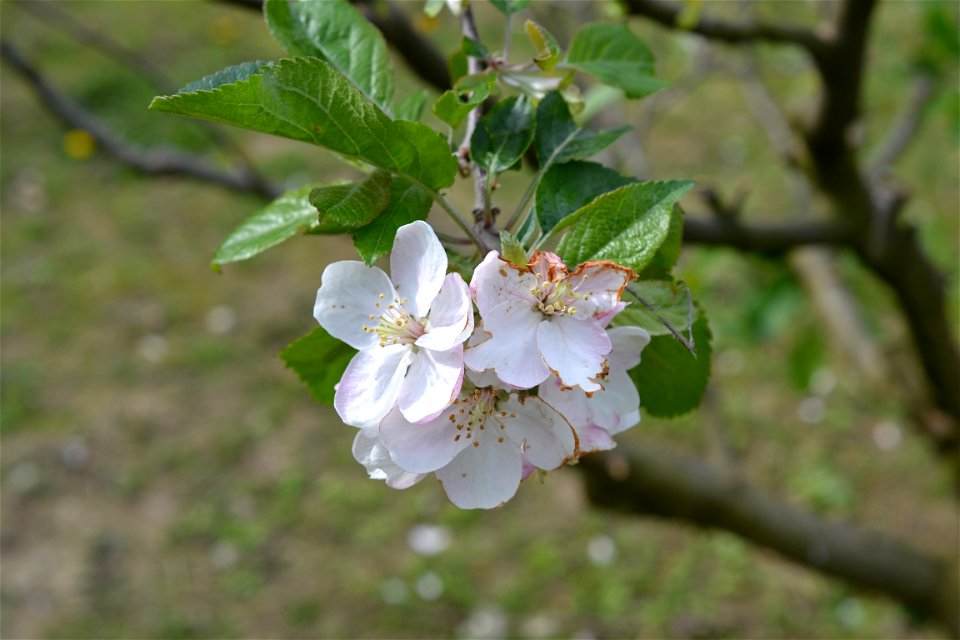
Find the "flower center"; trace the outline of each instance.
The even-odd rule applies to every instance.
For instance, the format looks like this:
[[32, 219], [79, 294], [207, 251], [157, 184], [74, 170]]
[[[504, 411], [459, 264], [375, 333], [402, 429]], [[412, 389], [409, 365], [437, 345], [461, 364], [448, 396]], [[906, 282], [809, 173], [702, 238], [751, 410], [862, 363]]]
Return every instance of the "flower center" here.
[[406, 308], [407, 299], [395, 297], [391, 303], [383, 306], [384, 294], [379, 294], [379, 301], [374, 303], [375, 311], [368, 316], [371, 321], [379, 320], [378, 324], [373, 326], [363, 325], [363, 330], [368, 333], [376, 333], [380, 338], [379, 343], [381, 347], [398, 344], [412, 344], [425, 333], [425, 326], [420, 320], [410, 315]]
[[[516, 412], [498, 411], [496, 406], [497, 394], [492, 388], [476, 388], [470, 396], [462, 396], [454, 401], [449, 410], [448, 420], [456, 429], [454, 436], [454, 441], [460, 441], [462, 437], [467, 440], [472, 440], [472, 447], [480, 447], [479, 433], [488, 428], [496, 432], [496, 443], [503, 444], [506, 440], [503, 432], [506, 428], [505, 421], [516, 416]], [[485, 437], [489, 441], [494, 441]]]
[[588, 296], [578, 293], [577, 289], [582, 285], [586, 278], [580, 281], [576, 287], [572, 286], [569, 280], [565, 278], [555, 281], [543, 281], [541, 274], [537, 274], [538, 283], [530, 292], [537, 300], [537, 307], [544, 315], [575, 315], [577, 310], [575, 303], [579, 300], [588, 300]]

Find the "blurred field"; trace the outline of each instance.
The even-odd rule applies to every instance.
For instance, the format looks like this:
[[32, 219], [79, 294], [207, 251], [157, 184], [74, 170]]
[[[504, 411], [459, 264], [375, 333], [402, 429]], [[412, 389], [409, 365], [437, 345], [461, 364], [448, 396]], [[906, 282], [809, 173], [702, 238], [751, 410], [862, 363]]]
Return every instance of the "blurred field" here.
[[[354, 430], [340, 424], [332, 409], [318, 406], [275, 354], [312, 327], [311, 304], [325, 264], [354, 255], [347, 240], [303, 238], [217, 275], [209, 267], [210, 255], [228, 229], [259, 206], [258, 200], [183, 180], [140, 178], [64, 129], [7, 66], [2, 69], [2, 315], [2, 637], [691, 637], [940, 637], [896, 604], [855, 591], [747, 545], [732, 535], [593, 511], [586, 504], [575, 468], [527, 483], [513, 502], [494, 512], [462, 512], [449, 505], [433, 480], [399, 493], [369, 479], [349, 454]], [[721, 423], [752, 482], [811, 510], [891, 533], [928, 552], [954, 553], [958, 542], [956, 504], [950, 494], [950, 475], [911, 430], [896, 389], [873, 389], [831, 346], [794, 277], [784, 265], [725, 250], [687, 250], [678, 271], [708, 310], [715, 335], [715, 385], [711, 408], [673, 422], [648, 419], [620, 439], [712, 455], [710, 421]], [[751, 190], [747, 209], [786, 214], [786, 179], [731, 81], [718, 75], [692, 88], [659, 117], [646, 142], [654, 174]], [[71, 2], [64, 8], [136, 49], [180, 85], [239, 61], [282, 56], [256, 13], [212, 2]], [[4, 37], [25, 51], [57, 84], [139, 144], [176, 144], [202, 153], [211, 143], [194, 123], [144, 110], [155, 89], [98, 52], [92, 53], [5, 1], [0, 7]], [[949, 281], [952, 310], [957, 310], [958, 172], [956, 92], [945, 90], [932, 106], [920, 135], [899, 166], [898, 176], [913, 194], [905, 215], [917, 223]], [[881, 138], [911, 79], [906, 55], [923, 42], [923, 3], [888, 3], [879, 10], [867, 100], [866, 146]], [[352, 175], [322, 150], [229, 130], [268, 175], [294, 183]], [[870, 327], [889, 353], [909, 353], [908, 339], [887, 291], [849, 259], [842, 269], [868, 307]], [[764, 69], [788, 105], [802, 107], [815, 86], [803, 59], [789, 49], [762, 49]], [[670, 79], [683, 78], [694, 42], [639, 24]], [[773, 14], [811, 21], [810, 3], [778, 3]], [[611, 160], [627, 173], [634, 159], [628, 141]], [[436, 26], [451, 50], [455, 27], [448, 15]]]

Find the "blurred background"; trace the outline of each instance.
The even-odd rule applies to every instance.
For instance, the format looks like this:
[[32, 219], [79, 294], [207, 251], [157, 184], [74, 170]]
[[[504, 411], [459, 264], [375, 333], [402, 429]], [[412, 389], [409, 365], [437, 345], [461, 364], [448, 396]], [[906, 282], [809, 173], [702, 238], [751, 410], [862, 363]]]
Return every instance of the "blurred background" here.
[[[249, 262], [211, 271], [211, 253], [229, 230], [263, 203], [255, 196], [180, 177], [144, 176], [113, 157], [85, 131], [51, 114], [7, 58], [2, 66], [2, 316], [2, 636], [7, 637], [577, 637], [943, 637], [944, 632], [892, 600], [862, 592], [745, 542], [731, 533], [597, 510], [588, 503], [576, 468], [525, 483], [514, 501], [493, 512], [454, 509], [432, 479], [400, 493], [368, 479], [349, 453], [354, 431], [312, 398], [275, 354], [313, 328], [312, 301], [326, 263], [355, 256], [346, 238], [299, 237]], [[648, 418], [618, 440], [732, 462], [751, 483], [818, 515], [886, 532], [931, 555], [955, 555], [959, 538], [953, 470], [915, 430], [905, 387], [923, 385], [904, 323], [891, 293], [852, 256], [841, 252], [830, 264], [832, 275], [860, 305], [864, 340], [897, 376], [872, 375], [842, 347], [808, 289], [818, 276], [797, 261], [696, 246], [686, 249], [677, 270], [709, 314], [714, 335], [713, 384], [702, 410], [672, 421]], [[263, 176], [287, 186], [356, 175], [322, 149], [146, 111], [150, 99], [230, 64], [283, 56], [258, 14], [233, 2], [10, 2], [0, 4], [3, 39], [54, 87], [140, 150], [176, 147], [228, 169], [238, 147]], [[750, 79], [760, 77], [790, 119], [803, 116], [819, 90], [810, 62], [797, 48], [761, 45], [744, 52], [633, 19], [634, 30], [649, 43], [671, 88], [639, 103], [611, 102], [598, 112], [598, 123], [637, 126], [603, 161], [629, 175], [694, 179], [725, 202], [738, 201], [761, 219], [790, 218], [801, 206], [794, 179], [774, 148]], [[902, 215], [917, 227], [924, 248], [946, 276], [951, 327], [958, 323], [958, 102], [955, 49], [957, 4], [951, 2], [884, 2], [871, 32], [861, 147], [875, 149], [897, 117], [925, 60], [939, 64], [916, 138], [896, 161], [896, 180], [911, 194]], [[528, 11], [564, 42], [586, 20], [617, 17], [619, 4], [600, 2], [535, 4]], [[813, 28], [833, 3], [704, 3], [706, 10], [737, 18], [751, 12]], [[399, 3], [414, 27], [447, 55], [459, 45], [459, 25], [449, 13], [427, 20], [418, 1]], [[496, 48], [502, 21], [488, 5], [475, 6], [482, 34]], [[403, 96], [425, 85], [398, 58]], [[498, 193], [507, 202], [525, 188], [525, 173]], [[706, 211], [703, 190], [683, 201], [688, 211]], [[452, 198], [469, 210], [472, 188], [463, 183]], [[530, 49], [517, 27], [514, 57]]]

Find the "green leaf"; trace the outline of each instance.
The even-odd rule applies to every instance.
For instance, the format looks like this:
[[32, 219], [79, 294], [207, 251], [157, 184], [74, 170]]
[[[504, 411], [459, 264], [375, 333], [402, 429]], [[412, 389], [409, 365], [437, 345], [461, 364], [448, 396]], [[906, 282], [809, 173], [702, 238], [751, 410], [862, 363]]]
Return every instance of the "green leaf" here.
[[490, 95], [490, 83], [482, 83], [472, 87], [472, 91], [456, 88], [445, 92], [434, 102], [433, 112], [437, 117], [454, 128], [458, 126], [474, 107], [482, 103]]
[[469, 74], [467, 56], [461, 49], [458, 49], [449, 56], [447, 63], [448, 69], [450, 73], [451, 81], [455, 84], [462, 78]]
[[511, 234], [508, 230], [504, 229], [500, 231], [501, 254], [507, 261], [514, 265], [524, 267], [528, 262], [528, 258], [525, 249], [518, 239]]
[[521, 157], [534, 138], [535, 130], [535, 110], [531, 100], [522, 96], [509, 98], [500, 102], [477, 123], [477, 127], [471, 139], [471, 156], [475, 163], [490, 174], [497, 174], [512, 167]]
[[269, 30], [292, 56], [312, 56], [322, 58], [355, 84], [367, 97], [382, 108], [387, 108], [394, 96], [393, 75], [390, 67], [386, 44], [379, 30], [346, 0], [304, 0], [291, 3], [286, 0], [266, 0], [263, 8]]
[[576, 33], [570, 46], [564, 67], [578, 70], [594, 76], [603, 83], [623, 89], [628, 98], [639, 98], [650, 94], [665, 86], [665, 82], [655, 77], [653, 56], [645, 44], [624, 24], [594, 23], [585, 26]]
[[683, 212], [679, 205], [675, 204], [671, 210], [669, 228], [666, 238], [649, 263], [639, 275], [640, 279], [669, 279], [671, 271], [678, 261], [681, 249], [683, 229]]
[[559, 92], [554, 91], [547, 94], [540, 103], [537, 110], [536, 135], [534, 145], [542, 169], [548, 169], [550, 165], [563, 163], [572, 160], [583, 160], [599, 152], [614, 142], [633, 127], [626, 126], [605, 130], [595, 133], [577, 126], [570, 113], [567, 103]]
[[312, 332], [290, 344], [279, 353], [280, 357], [288, 368], [295, 372], [302, 382], [306, 384], [315, 399], [324, 404], [332, 404], [334, 397], [334, 387], [340, 380], [349, 362], [356, 351], [344, 343], [331, 336], [322, 327], [317, 327]]
[[214, 252], [213, 262], [216, 266], [248, 259], [270, 248], [299, 233], [317, 225], [317, 210], [309, 201], [309, 195], [316, 185], [309, 185], [287, 192], [236, 227]]
[[631, 303], [613, 319], [613, 323], [617, 325], [639, 326], [652, 335], [670, 335], [688, 342], [690, 338], [686, 334], [696, 314], [687, 286], [681, 282], [651, 281], [639, 281], [629, 284], [622, 300]]
[[393, 109], [394, 117], [399, 120], [406, 120], [415, 122], [421, 120], [428, 98], [428, 92], [424, 89], [409, 96], [399, 101], [395, 104]]
[[402, 226], [416, 220], [426, 219], [432, 204], [431, 196], [405, 179], [394, 178], [390, 186], [390, 199], [386, 209], [369, 224], [354, 230], [350, 234], [356, 248], [365, 263], [370, 266], [380, 257], [389, 253], [392, 249], [397, 230]]
[[490, 54], [486, 48], [480, 41], [464, 36], [462, 39], [462, 49], [467, 56], [482, 59], [484, 59]]
[[505, 15], [509, 17], [510, 15], [523, 9], [530, 4], [531, 0], [491, 0], [491, 4], [492, 4]]
[[586, 205], [600, 195], [635, 182], [634, 178], [629, 178], [599, 164], [586, 162], [569, 162], [554, 165], [543, 175], [537, 188], [535, 208], [537, 219], [544, 234], [550, 232], [559, 221]]
[[321, 60], [308, 58], [282, 60], [241, 81], [216, 88], [155, 98], [150, 105], [151, 109], [212, 120], [315, 144], [395, 173], [433, 190], [451, 186], [458, 170], [446, 139], [425, 125], [404, 121], [393, 121], [338, 72]]
[[660, 417], [674, 417], [695, 409], [702, 401], [710, 375], [712, 354], [710, 329], [705, 315], [701, 314], [693, 325], [692, 332], [695, 344], [696, 356], [677, 340], [669, 335], [654, 336], [643, 351], [640, 365], [629, 372], [637, 388], [641, 399], [641, 405], [649, 415]]
[[526, 20], [524, 24], [524, 28], [527, 35], [537, 52], [533, 60], [536, 65], [546, 71], [552, 70], [560, 60], [562, 52], [558, 43], [554, 36], [542, 26], [531, 20]]
[[309, 195], [310, 203], [318, 210], [319, 230], [328, 231], [353, 229], [369, 224], [389, 205], [391, 177], [389, 172], [380, 170], [372, 173], [362, 180], [347, 184], [315, 188]]
[[182, 88], [178, 93], [187, 93], [204, 90], [212, 90], [222, 85], [238, 82], [258, 73], [265, 67], [274, 63], [267, 61], [258, 60], [251, 62], [246, 62], [228, 67], [189, 84]]
[[668, 181], [664, 182], [641, 182], [628, 185], [600, 196], [558, 223], [552, 231], [572, 227], [559, 244], [557, 252], [568, 264], [575, 265], [586, 261], [608, 259], [630, 268], [639, 273], [651, 260], [666, 238], [670, 224], [670, 213], [674, 203], [694, 185], [688, 181]]

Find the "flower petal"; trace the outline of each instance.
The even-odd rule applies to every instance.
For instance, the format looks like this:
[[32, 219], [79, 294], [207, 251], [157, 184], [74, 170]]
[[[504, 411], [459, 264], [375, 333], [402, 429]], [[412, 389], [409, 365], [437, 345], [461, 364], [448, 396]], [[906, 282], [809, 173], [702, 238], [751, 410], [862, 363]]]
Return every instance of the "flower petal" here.
[[444, 351], [467, 340], [473, 331], [473, 311], [472, 298], [468, 287], [459, 274], [448, 274], [439, 292], [430, 307], [426, 332], [416, 340], [416, 346], [437, 351]]
[[560, 378], [565, 387], [579, 386], [585, 392], [598, 391], [602, 387], [594, 379], [602, 373], [606, 356], [611, 350], [610, 340], [599, 322], [591, 318], [579, 320], [575, 318], [564, 316], [556, 316], [541, 324], [537, 330], [537, 344], [545, 362]]
[[378, 318], [382, 311], [377, 305], [384, 299], [388, 301], [393, 300], [396, 294], [388, 276], [379, 268], [369, 267], [358, 261], [338, 261], [327, 266], [322, 276], [322, 284], [317, 293], [314, 309], [314, 317], [327, 332], [358, 350], [368, 349], [378, 345], [379, 339], [375, 333], [364, 331], [363, 327], [375, 327], [379, 322]]
[[389, 345], [358, 352], [350, 361], [336, 390], [334, 401], [334, 406], [344, 423], [361, 428], [376, 426], [397, 402], [404, 376], [413, 358], [412, 349], [406, 345]]
[[431, 351], [423, 348], [416, 354], [400, 389], [398, 406], [405, 419], [414, 423], [423, 422], [431, 419], [448, 406], [459, 393], [463, 377], [463, 347], [459, 344], [447, 351]]
[[[551, 373], [544, 363], [537, 345], [537, 327], [543, 322], [543, 316], [538, 311], [530, 310], [523, 311], [511, 306], [512, 302], [508, 301], [490, 311], [488, 315], [499, 328], [490, 338], [479, 344], [466, 350], [464, 357], [465, 362], [470, 368], [481, 372], [487, 369], [495, 369], [497, 376], [505, 382], [518, 388], [531, 388], [543, 382]], [[510, 315], [500, 317], [501, 312], [510, 307]], [[484, 319], [484, 329], [488, 330], [487, 323]]]
[[[578, 433], [592, 423], [592, 413], [590, 409], [590, 399], [580, 388], [564, 388], [559, 378], [552, 376], [539, 386], [538, 394], [541, 399], [566, 418]], [[603, 395], [604, 391], [598, 391], [597, 396]]]
[[567, 281], [578, 295], [586, 298], [577, 303], [578, 310], [584, 311], [588, 315], [601, 314], [613, 308], [620, 300], [624, 288], [629, 281], [635, 279], [636, 275], [633, 270], [610, 261], [596, 261], [581, 264], [574, 272], [569, 275]]
[[536, 309], [536, 299], [531, 292], [537, 285], [537, 279], [531, 272], [524, 271], [504, 260], [494, 251], [490, 251], [474, 272], [469, 286], [474, 293], [481, 317], [485, 318], [495, 308], [509, 301], [523, 308]]
[[[411, 472], [422, 473], [434, 471], [447, 465], [461, 451], [470, 444], [470, 440], [464, 438], [461, 431], [456, 429], [457, 411], [446, 411], [433, 420], [423, 424], [412, 424], [403, 417], [399, 410], [395, 409], [389, 413], [380, 425], [380, 434], [395, 463], [401, 468]], [[450, 417], [454, 417], [454, 421], [450, 422]]]
[[609, 432], [598, 426], [592, 425], [578, 431], [579, 439], [579, 447], [581, 454], [592, 453], [590, 452], [609, 450], [615, 448], [616, 444]]
[[390, 259], [392, 279], [401, 298], [407, 299], [406, 308], [413, 317], [423, 317], [442, 286], [446, 273], [448, 262], [445, 251], [430, 225], [423, 221], [415, 221], [398, 229]]
[[522, 443], [524, 456], [534, 465], [545, 470], [549, 470], [559, 467], [566, 460], [574, 456], [577, 448], [576, 439], [573, 428], [561, 415], [542, 400], [536, 397], [527, 397], [522, 403], [515, 395], [511, 395], [507, 402], [501, 404], [503, 410], [509, 412], [509, 416], [503, 419], [507, 434], [515, 443]]
[[488, 429], [483, 437], [477, 440], [480, 446], [470, 446], [459, 453], [454, 460], [435, 473], [451, 502], [462, 509], [480, 508], [489, 509], [498, 507], [513, 497], [519, 485], [522, 472], [521, 450], [512, 442], [499, 443], [495, 434]]
[[618, 366], [626, 371], [640, 364], [642, 350], [649, 344], [651, 338], [649, 333], [640, 327], [628, 326], [619, 326], [608, 329], [607, 333], [612, 345], [612, 349], [609, 356], [610, 365]]
[[640, 403], [639, 395], [633, 381], [623, 368], [613, 365], [605, 382], [605, 388], [587, 401], [592, 414], [592, 423], [606, 430], [611, 434], [616, 434], [636, 425], [640, 419], [639, 407]]
[[352, 452], [355, 459], [365, 467], [371, 479], [384, 480], [389, 487], [396, 489], [406, 489], [423, 479], [425, 475], [405, 471], [394, 462], [382, 441], [377, 428], [359, 429], [353, 443]]

